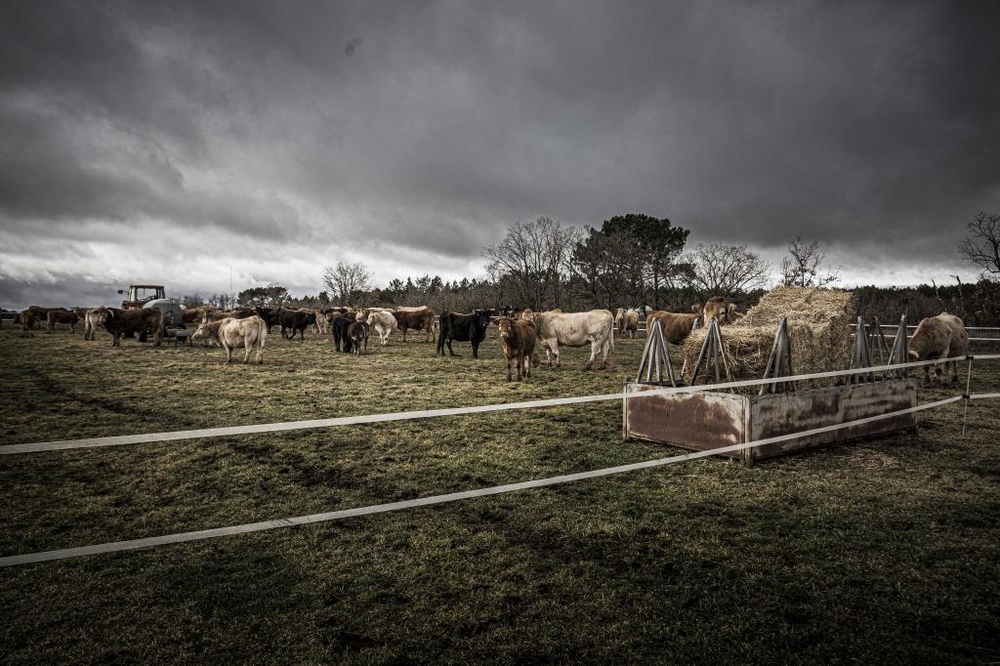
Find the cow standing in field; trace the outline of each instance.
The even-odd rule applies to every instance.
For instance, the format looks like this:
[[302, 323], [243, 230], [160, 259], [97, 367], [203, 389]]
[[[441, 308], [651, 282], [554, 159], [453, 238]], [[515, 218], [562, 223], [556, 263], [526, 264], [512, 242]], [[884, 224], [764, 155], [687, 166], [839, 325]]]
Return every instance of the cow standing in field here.
[[263, 363], [263, 351], [267, 335], [267, 324], [257, 315], [244, 318], [237, 318], [229, 317], [216, 321], [210, 321], [206, 316], [192, 336], [192, 340], [210, 340], [216, 342], [226, 351], [228, 364], [232, 362], [233, 349], [242, 345], [245, 349], [244, 364], [248, 363], [252, 352], [256, 349], [256, 357], [258, 365]]
[[602, 368], [606, 368], [609, 355], [613, 357], [614, 337], [614, 315], [608, 310], [593, 310], [588, 312], [570, 313], [551, 311], [533, 314], [537, 339], [546, 352], [547, 363], [551, 367], [553, 356], [557, 367], [560, 365], [559, 346], [581, 347], [590, 342], [591, 352], [589, 360], [584, 364], [584, 369], [590, 369], [598, 354], [602, 355]]
[[427, 306], [419, 307], [400, 307], [393, 311], [393, 314], [396, 319], [398, 328], [402, 333], [402, 337], [404, 344], [406, 341], [406, 333], [408, 329], [414, 329], [418, 331], [426, 331], [426, 341], [429, 342], [433, 341], [435, 314], [434, 309]]
[[[962, 320], [956, 316], [945, 312], [933, 317], [928, 317], [921, 320], [908, 344], [909, 355], [915, 360], [931, 360], [964, 356], [967, 354], [969, 339]], [[942, 368], [940, 364], [934, 364], [936, 382], [941, 383]], [[958, 382], [957, 361], [951, 361], [953, 381]], [[930, 366], [924, 366], [925, 384], [930, 385]]]
[[536, 338], [535, 325], [530, 321], [522, 319], [512, 319], [506, 316], [501, 316], [498, 320], [499, 337], [501, 348], [507, 360], [507, 381], [511, 381], [511, 362], [515, 364], [517, 369], [516, 373], [517, 381], [522, 381], [522, 376], [530, 377], [532, 359]]
[[75, 332], [75, 327], [79, 320], [79, 316], [73, 311], [61, 308], [53, 308], [48, 311], [46, 316], [47, 326], [47, 332], [51, 333], [55, 331], [55, 324], [69, 324], [71, 332]]
[[41, 327], [42, 322], [47, 322], [48, 312], [53, 309], [61, 309], [59, 308], [50, 308], [32, 305], [25, 310], [33, 315], [33, 327], [37, 328]]
[[108, 308], [92, 308], [87, 310], [84, 316], [84, 339], [92, 341], [95, 337], [97, 327], [103, 325], [109, 313]]
[[383, 311], [370, 311], [366, 321], [378, 333], [381, 346], [386, 346], [390, 335], [397, 327], [397, 321], [391, 312]]
[[163, 312], [157, 308], [147, 308], [128, 310], [124, 310], [116, 308], [104, 308], [108, 311], [103, 323], [105, 330], [113, 337], [112, 346], [120, 346], [122, 336], [129, 333], [141, 335], [144, 331], [154, 333], [154, 346], [160, 346], [164, 335]]
[[342, 314], [338, 316], [331, 321], [331, 331], [336, 351], [351, 352], [353, 348], [351, 338], [349, 334], [349, 328], [356, 320], [351, 316]]
[[281, 308], [259, 307], [254, 309], [256, 314], [264, 320], [266, 324], [268, 332], [270, 334], [272, 326], [280, 325], [280, 314]]
[[439, 320], [439, 335], [437, 345], [437, 353], [443, 355], [446, 344], [449, 355], [455, 356], [452, 347], [452, 341], [471, 342], [473, 358], [478, 358], [478, 348], [485, 338], [487, 329], [493, 314], [493, 310], [478, 310], [471, 314], [464, 314], [449, 312], [441, 313]]
[[278, 317], [281, 328], [282, 337], [290, 340], [294, 338], [297, 331], [300, 336], [300, 340], [304, 341], [304, 330], [311, 325], [316, 324], [316, 316], [314, 311], [306, 309], [295, 310], [283, 309], [279, 309], [278, 313]]
[[619, 336], [623, 337], [627, 336], [634, 339], [637, 335], [639, 315], [636, 311], [623, 308], [618, 308], [616, 312], [615, 319], [616, 326]]
[[356, 320], [347, 326], [347, 335], [356, 354], [360, 355], [367, 352], [367, 346], [370, 333], [370, 328], [366, 321], [360, 321]]
[[21, 332], [20, 337], [33, 337], [33, 328], [35, 327], [36, 319], [35, 313], [29, 310], [20, 312], [16, 320], [21, 325]]

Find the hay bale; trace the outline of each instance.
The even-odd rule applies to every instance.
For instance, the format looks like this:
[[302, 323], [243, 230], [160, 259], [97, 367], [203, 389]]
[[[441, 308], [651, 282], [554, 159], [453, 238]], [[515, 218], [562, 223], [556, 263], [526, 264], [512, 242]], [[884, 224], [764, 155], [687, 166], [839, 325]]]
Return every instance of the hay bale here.
[[[734, 380], [762, 378], [765, 372], [779, 323], [783, 317], [787, 318], [794, 374], [804, 374], [849, 368], [851, 355], [850, 325], [857, 321], [857, 300], [852, 292], [824, 288], [778, 287], [770, 292], [738, 322], [721, 328], [721, 333], [726, 357]], [[701, 350], [707, 331], [699, 330], [693, 332], [684, 343], [684, 356], [688, 366], [685, 381], [691, 382], [691, 372]], [[812, 382], [811, 386], [832, 384], [832, 382]]]

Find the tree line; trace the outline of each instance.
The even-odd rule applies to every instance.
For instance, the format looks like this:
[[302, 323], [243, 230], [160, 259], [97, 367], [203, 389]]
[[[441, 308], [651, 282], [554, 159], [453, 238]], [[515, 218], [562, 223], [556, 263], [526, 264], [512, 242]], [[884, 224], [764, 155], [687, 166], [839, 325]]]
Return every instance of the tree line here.
[[[506, 308], [542, 310], [558, 307], [568, 310], [627, 307], [682, 311], [714, 294], [728, 297], [744, 309], [756, 303], [772, 281], [773, 267], [745, 245], [717, 243], [686, 248], [689, 231], [663, 219], [641, 214], [624, 214], [605, 220], [600, 227], [566, 227], [548, 217], [511, 224], [501, 242], [481, 249], [486, 262], [487, 277], [446, 281], [431, 275], [390, 281], [385, 287], [376, 287], [373, 275], [362, 262], [339, 262], [322, 270], [323, 291], [296, 299], [278, 284], [248, 288], [235, 296], [218, 294], [205, 299], [197, 294], [183, 298], [186, 304], [212, 303], [220, 307], [243, 306], [329, 307], [333, 305], [380, 306], [430, 305], [437, 310], [470, 311], [477, 308]], [[960, 315], [971, 325], [1000, 321], [1000, 215], [981, 213], [967, 226], [968, 234], [958, 251], [968, 262], [983, 271], [977, 284], [925, 285], [916, 288], [864, 287], [857, 289], [862, 314], [892, 324], [904, 311], [912, 322], [945, 310]], [[788, 253], [778, 268], [780, 285], [823, 286], [838, 282], [840, 268], [829, 268], [820, 243], [797, 236], [788, 241]]]

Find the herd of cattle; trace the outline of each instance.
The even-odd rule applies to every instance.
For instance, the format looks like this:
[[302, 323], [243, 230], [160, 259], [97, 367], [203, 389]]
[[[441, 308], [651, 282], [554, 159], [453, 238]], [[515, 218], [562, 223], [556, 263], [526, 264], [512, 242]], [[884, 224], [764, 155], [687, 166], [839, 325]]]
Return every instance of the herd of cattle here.
[[[452, 342], [470, 342], [474, 359], [490, 325], [494, 320], [499, 330], [499, 342], [507, 363], [507, 380], [512, 380], [511, 366], [515, 366], [517, 381], [530, 376], [532, 366], [539, 364], [535, 346], [545, 351], [547, 365], [560, 365], [559, 346], [582, 347], [589, 344], [591, 353], [583, 368], [590, 369], [600, 355], [603, 369], [613, 355], [615, 331], [621, 337], [637, 337], [640, 312], [623, 309], [565, 313], [558, 309], [535, 313], [530, 310], [497, 314], [494, 310], [478, 310], [470, 314], [444, 312], [439, 315], [430, 307], [364, 308], [357, 311], [342, 307], [323, 310], [276, 308], [245, 308], [223, 311], [209, 305], [183, 310], [183, 324], [198, 324], [193, 333], [186, 329], [167, 329], [162, 311], [156, 308], [125, 310], [110, 307], [65, 309], [32, 306], [17, 315], [22, 333], [26, 338], [43, 321], [51, 333], [57, 324], [68, 324], [72, 332], [83, 321], [85, 340], [93, 340], [96, 330], [102, 326], [112, 337], [112, 346], [120, 346], [122, 337], [138, 335], [142, 341], [151, 334], [154, 346], [159, 346], [167, 334], [224, 348], [229, 363], [236, 348], [245, 349], [244, 364], [254, 355], [257, 363], [262, 363], [266, 338], [274, 326], [280, 326], [282, 338], [303, 340], [306, 328], [331, 337], [335, 350], [359, 355], [366, 353], [371, 332], [377, 333], [380, 346], [386, 346], [393, 331], [399, 330], [405, 344], [408, 330], [422, 332], [429, 343], [437, 331], [437, 354], [453, 354]], [[966, 355], [969, 339], [961, 319], [947, 313], [922, 319], [908, 345], [912, 360], [933, 360]], [[722, 297], [713, 296], [687, 313], [652, 311], [646, 317], [647, 332], [658, 322], [665, 341], [675, 345], [682, 344], [691, 331], [716, 321], [721, 325], [732, 324], [744, 315]], [[941, 366], [935, 366], [935, 377], [940, 380]], [[953, 380], [957, 381], [957, 364], [953, 363]], [[925, 365], [925, 381], [930, 381], [929, 368]]]

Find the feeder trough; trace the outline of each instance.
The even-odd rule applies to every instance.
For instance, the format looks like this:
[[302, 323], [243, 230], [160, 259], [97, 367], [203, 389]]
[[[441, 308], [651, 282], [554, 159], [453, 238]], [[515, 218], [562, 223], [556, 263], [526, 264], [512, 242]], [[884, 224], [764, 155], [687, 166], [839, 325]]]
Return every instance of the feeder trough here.
[[[627, 382], [624, 388], [623, 435], [698, 451], [704, 451], [851, 422], [909, 409], [917, 406], [917, 384], [903, 370], [879, 374], [864, 371], [840, 378], [841, 385], [795, 390], [787, 323], [782, 319], [775, 337], [765, 378], [788, 377], [788, 381], [767, 385], [751, 394], [708, 389], [699, 392], [642, 394], [675, 385], [674, 379], [649, 382], [648, 359], [644, 357], [636, 382]], [[751, 464], [756, 460], [789, 454], [842, 442], [878, 436], [901, 430], [914, 430], [917, 425], [915, 412], [909, 412], [837, 429], [729, 452], [723, 455]], [[716, 381], [722, 379], [720, 367], [725, 367], [727, 381], [731, 380], [724, 356], [717, 351], [724, 348], [717, 325], [713, 321], [706, 334], [703, 351], [689, 375], [696, 384], [703, 359], [705, 381], [711, 381], [713, 374]], [[870, 335], [855, 335], [852, 369], [871, 367]], [[906, 329], [904, 316], [888, 364], [906, 358]], [[876, 323], [866, 328], [859, 318], [857, 331], [880, 331]], [[659, 344], [649, 343], [648, 349], [660, 349]], [[661, 331], [655, 329], [649, 333], [658, 336]]]
[[[897, 379], [863, 384], [830, 387], [775, 394], [743, 395], [718, 391], [706, 391], [697, 393], [642, 396], [642, 393], [660, 387], [635, 383], [625, 384], [625, 437], [644, 439], [697, 451], [707, 450], [838, 424], [915, 407], [917, 402], [916, 383], [909, 379]], [[913, 412], [893, 417], [726, 454], [751, 465], [754, 460], [789, 454], [808, 449], [915, 428], [917, 423]]]

